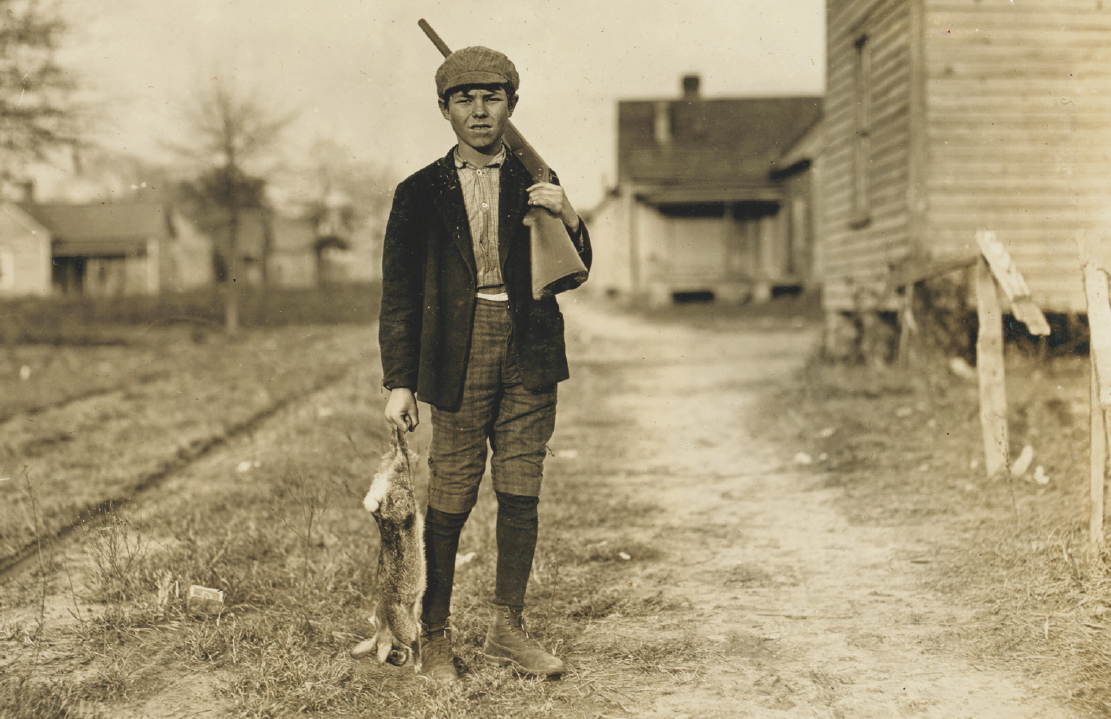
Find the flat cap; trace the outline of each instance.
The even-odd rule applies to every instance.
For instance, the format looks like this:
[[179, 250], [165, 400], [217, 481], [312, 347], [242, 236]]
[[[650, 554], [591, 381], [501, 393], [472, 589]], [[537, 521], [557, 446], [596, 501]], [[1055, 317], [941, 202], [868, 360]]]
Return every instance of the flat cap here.
[[478, 84], [508, 84], [514, 94], [519, 87], [519, 76], [513, 64], [505, 54], [480, 46], [472, 46], [455, 51], [448, 56], [437, 70], [435, 77], [438, 95], [443, 96], [446, 91], [463, 85]]

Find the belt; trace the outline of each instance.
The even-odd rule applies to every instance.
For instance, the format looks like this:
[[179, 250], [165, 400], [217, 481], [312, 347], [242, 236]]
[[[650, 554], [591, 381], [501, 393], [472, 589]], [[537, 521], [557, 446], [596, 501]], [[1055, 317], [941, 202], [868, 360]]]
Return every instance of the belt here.
[[476, 293], [476, 297], [481, 299], [500, 302], [507, 302], [509, 298], [504, 285], [498, 286], [480, 287]]

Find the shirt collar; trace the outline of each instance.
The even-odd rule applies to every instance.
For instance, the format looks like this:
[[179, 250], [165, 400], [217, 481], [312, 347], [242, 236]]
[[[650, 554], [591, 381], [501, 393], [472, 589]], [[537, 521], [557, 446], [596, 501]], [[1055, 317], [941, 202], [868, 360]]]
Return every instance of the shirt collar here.
[[490, 162], [483, 166], [478, 166], [466, 161], [461, 157], [457, 145], [454, 154], [454, 162], [457, 169], [469, 169], [474, 170], [486, 168], [494, 169], [499, 168], [504, 162], [506, 158], [506, 146], [503, 144], [499, 152]]

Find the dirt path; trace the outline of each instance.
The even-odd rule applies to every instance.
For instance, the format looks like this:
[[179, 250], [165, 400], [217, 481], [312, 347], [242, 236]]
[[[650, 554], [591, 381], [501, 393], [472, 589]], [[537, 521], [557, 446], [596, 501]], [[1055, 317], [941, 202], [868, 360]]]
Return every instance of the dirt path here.
[[962, 659], [958, 637], [971, 612], [927, 591], [919, 576], [932, 560], [929, 527], [881, 528], [849, 524], [835, 507], [839, 491], [823, 487], [823, 476], [794, 462], [795, 449], [755, 438], [748, 430], [759, 391], [797, 367], [816, 338], [814, 329], [717, 332], [615, 317], [594, 304], [563, 301], [572, 349], [573, 380], [561, 392], [561, 416], [556, 438], [560, 449], [549, 470], [554, 482], [564, 472], [591, 472], [656, 510], [629, 518], [625, 535], [615, 539], [654, 548], [659, 556], [629, 560], [635, 574], [629, 590], [689, 609], [668, 614], [665, 625], [614, 616], [599, 621], [598, 630], [641, 640], [648, 635], [666, 636], [706, 653], [699, 670], [677, 675], [654, 690], [629, 693], [622, 702], [630, 715], [649, 717], [909, 717], [968, 718], [1065, 717], [1073, 714], [1015, 674]]

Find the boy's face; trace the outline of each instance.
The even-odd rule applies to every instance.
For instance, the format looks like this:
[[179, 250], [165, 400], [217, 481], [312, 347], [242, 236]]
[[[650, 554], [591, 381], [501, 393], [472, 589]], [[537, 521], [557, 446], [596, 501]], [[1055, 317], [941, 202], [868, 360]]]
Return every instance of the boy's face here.
[[466, 86], [451, 92], [446, 101], [441, 100], [439, 104], [443, 115], [450, 123], [460, 142], [480, 152], [487, 153], [498, 151], [517, 101], [518, 96], [507, 97], [504, 87], [484, 86]]

